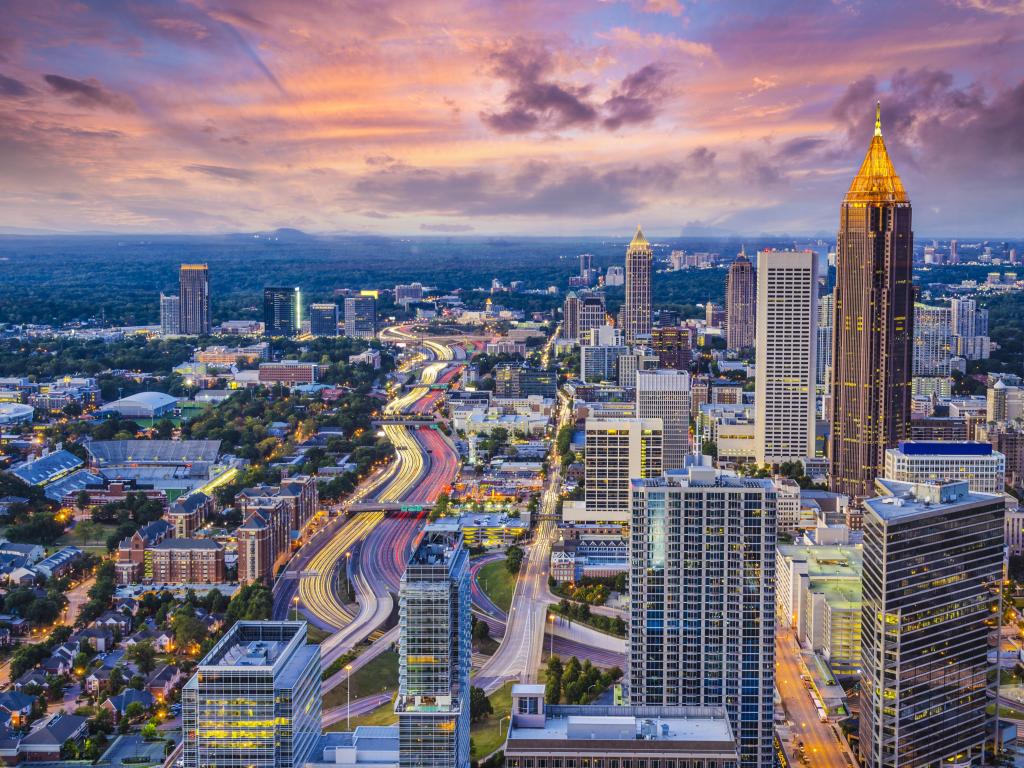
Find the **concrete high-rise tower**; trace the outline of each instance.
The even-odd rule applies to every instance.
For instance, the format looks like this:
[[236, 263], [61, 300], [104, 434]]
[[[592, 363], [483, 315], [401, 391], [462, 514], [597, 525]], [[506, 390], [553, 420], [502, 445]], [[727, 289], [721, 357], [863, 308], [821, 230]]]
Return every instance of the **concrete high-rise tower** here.
[[690, 376], [688, 372], [668, 369], [636, 371], [636, 416], [640, 419], [660, 418], [663, 425], [663, 469], [669, 470], [682, 468], [689, 448]]
[[771, 480], [731, 476], [707, 467], [691, 467], [687, 473], [675, 472], [656, 478], [631, 481], [630, 580], [631, 615], [627, 648], [630, 705], [725, 707], [739, 746], [741, 768], [770, 768], [774, 763], [773, 737], [775, 632], [775, 584], [777, 497]]
[[622, 310], [622, 328], [627, 344], [633, 344], [639, 336], [648, 336], [651, 332], [651, 271], [653, 255], [650, 245], [638, 225], [636, 232], [627, 250], [625, 264], [625, 300]]
[[746, 255], [743, 249], [728, 270], [726, 291], [726, 337], [728, 349], [738, 349], [753, 347], [755, 338], [756, 273], [753, 265]]
[[880, 117], [876, 112], [875, 132], [866, 156], [843, 201], [837, 243], [837, 279], [834, 293], [833, 352], [831, 384], [832, 406], [830, 438], [831, 489], [861, 499], [873, 495], [873, 480], [881, 473], [885, 450], [906, 436], [909, 428], [912, 362], [913, 314], [911, 202], [890, 160], [882, 136]]
[[160, 318], [161, 336], [175, 336], [181, 334], [181, 307], [180, 296], [176, 295], [167, 295], [160, 293]]
[[817, 255], [812, 251], [783, 251], [767, 250], [758, 253], [757, 290], [755, 420], [755, 459], [759, 465], [772, 465], [814, 456], [816, 391], [815, 382], [816, 373], [815, 352], [817, 336]]
[[181, 317], [180, 326], [180, 333], [184, 335], [210, 335], [211, 329], [209, 279], [209, 272], [207, 264], [182, 264], [179, 273], [179, 293]]
[[561, 334], [563, 339], [579, 339], [579, 317], [580, 307], [582, 302], [576, 292], [570, 291], [564, 299], [562, 308], [563, 320]]

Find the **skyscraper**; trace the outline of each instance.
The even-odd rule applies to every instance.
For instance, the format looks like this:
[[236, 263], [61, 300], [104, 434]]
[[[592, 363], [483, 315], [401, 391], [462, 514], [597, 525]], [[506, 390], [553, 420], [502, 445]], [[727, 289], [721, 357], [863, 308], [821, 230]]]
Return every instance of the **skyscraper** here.
[[167, 295], [160, 293], [160, 332], [162, 336], [174, 336], [181, 334], [181, 305], [180, 296], [174, 295]]
[[209, 272], [207, 264], [182, 264], [179, 271], [180, 331], [183, 335], [210, 335], [211, 329], [209, 279]]
[[183, 760], [185, 768], [220, 766], [224, 768], [298, 768], [306, 763], [321, 731], [321, 667], [319, 646], [306, 643], [306, 622], [238, 621], [200, 662], [195, 674], [182, 689]]
[[578, 333], [576, 337], [582, 345], [589, 343], [590, 331], [606, 325], [606, 310], [604, 294], [599, 291], [580, 294], [580, 303], [578, 307], [577, 323]]
[[563, 320], [561, 335], [566, 339], [580, 339], [579, 326], [579, 319], [581, 300], [576, 292], [570, 291], [564, 299], [562, 308]]
[[344, 307], [344, 313], [345, 335], [358, 338], [374, 338], [376, 334], [376, 299], [371, 296], [355, 296], [345, 298]]
[[996, 608], [995, 591], [1002, 577], [1004, 505], [1001, 496], [971, 493], [965, 481], [930, 484], [914, 484], [879, 479], [883, 495], [864, 502], [863, 589], [861, 645], [860, 748], [867, 768], [914, 768], [979, 765], [990, 717], [986, 715], [990, 620]]
[[314, 303], [310, 305], [310, 334], [316, 337], [330, 337], [339, 335], [339, 316], [337, 303]]
[[666, 369], [648, 371], [636, 370], [636, 416], [641, 419], [660, 418], [663, 425], [663, 469], [668, 470], [682, 468], [689, 448], [690, 377], [688, 372]]
[[729, 268], [726, 289], [726, 333], [727, 347], [731, 349], [740, 349], [754, 346], [755, 336], [755, 305], [756, 301], [755, 284], [756, 278], [754, 266], [747, 257], [743, 249]]
[[269, 336], [293, 337], [301, 333], [301, 293], [299, 287], [265, 287], [264, 292], [264, 335]]
[[987, 359], [990, 354], [990, 340], [988, 336], [988, 310], [977, 306], [976, 300], [971, 299], [951, 299], [950, 318], [953, 336], [953, 354], [970, 360]]
[[401, 580], [399, 596], [399, 689], [394, 708], [399, 720], [399, 763], [402, 768], [464, 768], [469, 762], [470, 674], [472, 653], [471, 642], [471, 594], [467, 553], [458, 532], [432, 526], [427, 528], [412, 552]]
[[663, 473], [663, 424], [660, 419], [609, 419], [587, 418], [585, 425], [585, 506], [588, 516], [604, 521], [627, 522], [630, 518], [630, 479], [635, 478], [657, 477]]
[[708, 467], [691, 467], [689, 472], [631, 481], [630, 596], [632, 609], [627, 646], [629, 696], [631, 705], [725, 707], [738, 744], [743, 768], [769, 768], [774, 764], [773, 721], [775, 616], [776, 493], [770, 480], [728, 476]]
[[914, 345], [912, 359], [912, 372], [914, 376], [930, 377], [950, 375], [950, 363], [952, 344], [951, 311], [946, 307], [930, 306], [917, 302], [914, 306]]
[[911, 202], [888, 156], [882, 136], [880, 117], [876, 111], [875, 129], [869, 150], [842, 203], [837, 246], [837, 280], [834, 293], [833, 352], [831, 386], [832, 403], [830, 449], [832, 490], [863, 499], [873, 494], [873, 481], [881, 472], [884, 450], [906, 437], [909, 428], [912, 360], [913, 314]]
[[829, 371], [831, 370], [832, 360], [834, 297], [831, 292], [818, 297], [818, 305], [816, 359], [816, 383], [820, 388], [829, 385]]
[[652, 339], [651, 346], [658, 355], [660, 367], [681, 370], [687, 370], [690, 364], [692, 347], [690, 329], [679, 327], [660, 327], [652, 329]]
[[622, 311], [622, 327], [627, 344], [633, 344], [639, 336], [649, 335], [651, 331], [651, 268], [653, 256], [651, 248], [638, 225], [636, 232], [627, 249], [625, 264], [625, 300]]
[[783, 251], [767, 250], [758, 253], [756, 316], [755, 457], [759, 465], [772, 465], [814, 456], [816, 388], [815, 351], [817, 336], [817, 255], [811, 251]]

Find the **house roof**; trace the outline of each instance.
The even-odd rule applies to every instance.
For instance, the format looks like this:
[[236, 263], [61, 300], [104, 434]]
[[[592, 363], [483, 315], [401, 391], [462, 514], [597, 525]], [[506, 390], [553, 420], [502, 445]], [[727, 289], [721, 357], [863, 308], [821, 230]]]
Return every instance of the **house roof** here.
[[51, 745], [62, 746], [66, 741], [79, 733], [86, 724], [87, 718], [80, 716], [59, 712], [50, 718], [41, 722], [33, 731], [23, 738], [21, 743], [31, 745]]

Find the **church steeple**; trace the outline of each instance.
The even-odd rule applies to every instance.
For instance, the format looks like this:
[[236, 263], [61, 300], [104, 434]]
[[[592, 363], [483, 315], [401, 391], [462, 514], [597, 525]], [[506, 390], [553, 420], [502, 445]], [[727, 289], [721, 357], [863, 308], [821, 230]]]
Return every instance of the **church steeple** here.
[[887, 152], [881, 129], [880, 103], [876, 103], [876, 116], [874, 132], [867, 154], [845, 197], [845, 203], [908, 203], [909, 199], [901, 180], [897, 174]]

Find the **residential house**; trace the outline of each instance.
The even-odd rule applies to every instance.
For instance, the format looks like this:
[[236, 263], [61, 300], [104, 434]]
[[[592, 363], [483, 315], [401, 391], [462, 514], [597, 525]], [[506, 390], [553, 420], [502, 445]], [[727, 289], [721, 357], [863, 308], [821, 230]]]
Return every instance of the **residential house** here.
[[59, 760], [62, 746], [69, 740], [77, 742], [81, 741], [87, 731], [87, 718], [63, 712], [57, 712], [36, 724], [28, 735], [21, 739], [18, 749], [22, 760], [30, 762], [55, 761]]
[[147, 690], [138, 690], [128, 687], [115, 696], [106, 699], [101, 706], [111, 712], [115, 722], [119, 722], [125, 715], [130, 705], [136, 702], [140, 703], [146, 711], [150, 710], [155, 702], [155, 697]]

